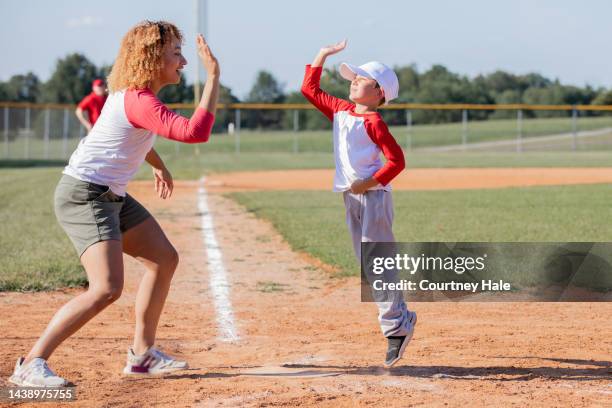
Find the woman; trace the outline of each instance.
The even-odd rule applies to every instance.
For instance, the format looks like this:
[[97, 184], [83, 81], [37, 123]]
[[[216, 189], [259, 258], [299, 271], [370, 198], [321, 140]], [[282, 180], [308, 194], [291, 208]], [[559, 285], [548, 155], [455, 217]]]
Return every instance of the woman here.
[[129, 349], [124, 373], [137, 375], [158, 374], [187, 368], [187, 362], [176, 360], [154, 347], [156, 330], [173, 274], [178, 264], [178, 254], [156, 221], [145, 208], [126, 192], [127, 183], [145, 160], [152, 166], [156, 190], [162, 199], [170, 198], [173, 187], [172, 177], [153, 147], [155, 134], [174, 140], [189, 143], [207, 142], [212, 128], [219, 89], [219, 65], [202, 36], [197, 37], [198, 53], [208, 74], [201, 101], [190, 119], [175, 114], [157, 99], [156, 94], [166, 85], [179, 83], [181, 70], [187, 62], [181, 52], [182, 34], [174, 25], [164, 21], [156, 22], [145, 21], [132, 28], [123, 39], [119, 53], [108, 79], [110, 94], [100, 117], [87, 137], [79, 144], [64, 171], [55, 193], [55, 214], [77, 250], [89, 281], [88, 289], [67, 303], [57, 312], [27, 356], [19, 358], [10, 381], [20, 386], [62, 386], [68, 383], [49, 368], [46, 361], [59, 345], [120, 296], [123, 285], [123, 251], [137, 259], [147, 268], [136, 295], [136, 321], [133, 345]]

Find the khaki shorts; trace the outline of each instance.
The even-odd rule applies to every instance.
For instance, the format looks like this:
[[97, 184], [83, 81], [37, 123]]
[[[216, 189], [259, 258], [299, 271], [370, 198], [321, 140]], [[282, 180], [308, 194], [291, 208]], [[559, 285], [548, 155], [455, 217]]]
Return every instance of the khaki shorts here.
[[98, 242], [108, 240], [121, 240], [122, 233], [146, 220], [151, 215], [141, 204], [128, 194], [124, 197], [115, 195], [108, 186], [82, 181], [67, 175], [63, 175], [58, 184], [55, 191], [54, 202], [55, 211], [58, 221], [71, 240], [80, 257], [89, 246]]

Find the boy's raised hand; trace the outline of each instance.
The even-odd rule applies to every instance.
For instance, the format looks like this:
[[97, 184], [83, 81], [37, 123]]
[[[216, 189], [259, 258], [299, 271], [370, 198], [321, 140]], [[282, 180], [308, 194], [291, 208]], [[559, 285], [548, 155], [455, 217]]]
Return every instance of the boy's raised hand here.
[[320, 67], [324, 64], [327, 57], [331, 55], [335, 54], [341, 51], [346, 47], [347, 43], [347, 39], [344, 40], [332, 45], [322, 47], [317, 55], [311, 65], [313, 67]]
[[337, 53], [345, 49], [347, 44], [347, 39], [345, 39], [335, 44], [326, 46], [321, 48], [320, 53], [324, 55], [325, 56], [329, 56]]

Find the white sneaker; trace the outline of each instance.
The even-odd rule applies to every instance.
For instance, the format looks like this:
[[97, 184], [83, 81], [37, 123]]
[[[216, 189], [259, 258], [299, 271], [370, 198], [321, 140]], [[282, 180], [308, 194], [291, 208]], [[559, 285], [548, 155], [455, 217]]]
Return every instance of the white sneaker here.
[[153, 347], [151, 347], [148, 351], [141, 355], [135, 355], [131, 347], [128, 350], [127, 363], [122, 372], [127, 375], [154, 375], [167, 373], [187, 369], [188, 365], [186, 361], [180, 361], [173, 358]]
[[67, 385], [67, 381], [61, 377], [57, 376], [48, 366], [46, 360], [39, 358], [32, 359], [29, 363], [24, 365], [23, 363], [25, 359], [24, 357], [20, 357], [17, 361], [13, 374], [9, 379], [10, 382], [19, 386], [36, 387], [59, 387]]

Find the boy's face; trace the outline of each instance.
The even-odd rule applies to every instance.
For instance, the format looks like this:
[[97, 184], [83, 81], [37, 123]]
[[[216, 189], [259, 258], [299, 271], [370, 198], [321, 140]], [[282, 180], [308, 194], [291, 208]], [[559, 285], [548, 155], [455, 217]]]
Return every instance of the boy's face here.
[[383, 95], [382, 89], [378, 86], [377, 82], [373, 79], [357, 75], [351, 82], [350, 89], [349, 99], [358, 104], [369, 106], [379, 106]]
[[106, 94], [106, 87], [102, 85], [94, 85], [92, 88], [94, 93], [99, 96], [102, 96]]

